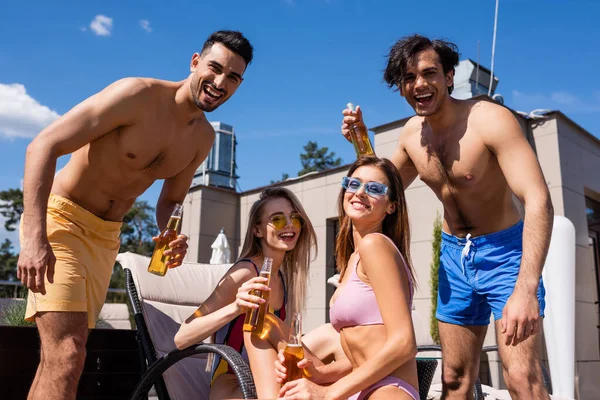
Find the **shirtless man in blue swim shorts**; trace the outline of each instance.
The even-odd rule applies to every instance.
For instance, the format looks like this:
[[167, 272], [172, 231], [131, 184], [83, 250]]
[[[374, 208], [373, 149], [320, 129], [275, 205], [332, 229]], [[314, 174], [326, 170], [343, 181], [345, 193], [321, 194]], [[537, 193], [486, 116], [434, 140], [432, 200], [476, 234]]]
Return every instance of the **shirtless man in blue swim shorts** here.
[[[505, 380], [513, 399], [549, 399], [543, 384], [540, 362], [542, 318], [544, 314], [544, 290], [541, 274], [549, 246], [553, 220], [553, 210], [547, 186], [537, 159], [517, 120], [507, 108], [485, 100], [458, 100], [450, 97], [453, 87], [454, 69], [460, 59], [456, 47], [451, 43], [416, 35], [400, 39], [391, 49], [384, 78], [390, 87], [396, 87], [416, 113], [402, 129], [396, 149], [391, 159], [399, 170], [406, 188], [418, 177], [434, 191], [444, 207], [443, 237], [440, 262], [437, 316], [443, 355], [443, 399], [472, 399], [472, 388], [478, 374], [480, 353], [492, 312], [494, 316], [499, 351]], [[342, 132], [348, 139], [350, 123], [364, 124], [359, 107], [355, 113], [345, 109]], [[523, 221], [513, 198], [513, 193], [524, 206], [525, 216]]]

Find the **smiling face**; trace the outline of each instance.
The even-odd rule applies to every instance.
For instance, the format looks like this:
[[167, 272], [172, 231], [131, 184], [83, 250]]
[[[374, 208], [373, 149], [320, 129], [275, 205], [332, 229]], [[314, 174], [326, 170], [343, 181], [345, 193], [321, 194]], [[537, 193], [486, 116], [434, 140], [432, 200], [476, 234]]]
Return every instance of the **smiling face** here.
[[197, 107], [206, 112], [210, 112], [216, 109], [233, 95], [243, 80], [242, 75], [246, 67], [246, 64], [243, 58], [218, 42], [201, 54], [195, 53], [192, 58], [190, 70], [193, 73], [190, 85], [191, 95], [193, 101]]
[[368, 182], [376, 182], [385, 185], [389, 187], [390, 183], [382, 170], [374, 166], [367, 165], [358, 168], [352, 173], [351, 177], [360, 181], [363, 185], [353, 193], [347, 189], [344, 194], [343, 203], [344, 212], [352, 220], [353, 224], [381, 224], [387, 215], [393, 213], [395, 209], [394, 205], [390, 200], [388, 195], [371, 195], [366, 192], [364, 184]]
[[403, 80], [399, 84], [400, 93], [419, 116], [429, 116], [435, 114], [441, 107], [444, 102], [449, 96], [448, 87], [453, 85], [453, 72], [451, 71], [445, 74], [437, 52], [434, 49], [430, 48], [417, 53], [409, 62]]
[[269, 247], [270, 249], [288, 252], [294, 249], [296, 245], [301, 232], [301, 216], [297, 213], [292, 204], [288, 199], [278, 197], [271, 199], [264, 205], [260, 221], [255, 227], [255, 236], [261, 238], [261, 248]]

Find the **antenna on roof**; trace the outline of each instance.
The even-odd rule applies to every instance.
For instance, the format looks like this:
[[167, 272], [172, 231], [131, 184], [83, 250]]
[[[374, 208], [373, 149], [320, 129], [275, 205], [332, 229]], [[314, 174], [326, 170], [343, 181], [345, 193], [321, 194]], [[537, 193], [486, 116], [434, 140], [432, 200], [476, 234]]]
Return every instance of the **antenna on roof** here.
[[479, 79], [479, 75], [480, 57], [480, 42], [478, 39], [477, 46], [477, 57], [476, 76], [476, 80], [475, 93], [478, 94], [479, 89], [479, 85], [478, 83]]
[[497, 23], [498, 19], [498, 12], [499, 0], [496, 0], [495, 12], [494, 27], [493, 35], [492, 52], [491, 65], [490, 82], [488, 90], [488, 96], [491, 96], [492, 88], [493, 86], [494, 68], [495, 46], [496, 42]]

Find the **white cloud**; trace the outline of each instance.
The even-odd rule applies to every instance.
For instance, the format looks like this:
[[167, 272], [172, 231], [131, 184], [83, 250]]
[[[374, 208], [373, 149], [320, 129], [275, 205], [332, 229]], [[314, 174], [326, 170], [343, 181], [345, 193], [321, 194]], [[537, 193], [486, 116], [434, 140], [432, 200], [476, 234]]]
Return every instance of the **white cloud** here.
[[60, 115], [54, 111], [43, 105], [27, 94], [24, 85], [16, 83], [12, 84], [4, 84], [0, 83], [0, 133], [9, 137], [32, 138], [38, 134], [41, 130], [57, 119]]
[[90, 24], [90, 28], [96, 35], [101, 36], [110, 36], [113, 25], [113, 19], [103, 15], [96, 15]]
[[534, 109], [548, 109], [559, 110], [563, 112], [574, 113], [595, 113], [600, 112], [600, 93], [595, 93], [591, 96], [579, 96], [566, 91], [557, 91], [549, 94], [531, 93], [525, 93], [515, 90], [512, 93], [514, 103], [510, 106], [521, 111], [528, 112]]
[[152, 29], [150, 25], [150, 21], [146, 20], [140, 20], [139, 23], [141, 28], [145, 31], [149, 33], [152, 32]]

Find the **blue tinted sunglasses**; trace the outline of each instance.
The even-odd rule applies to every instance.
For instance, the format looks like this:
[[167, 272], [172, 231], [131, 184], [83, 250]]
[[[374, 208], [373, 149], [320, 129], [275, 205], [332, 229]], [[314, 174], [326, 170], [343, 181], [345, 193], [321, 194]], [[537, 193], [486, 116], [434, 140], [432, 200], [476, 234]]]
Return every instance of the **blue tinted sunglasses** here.
[[386, 195], [388, 191], [388, 187], [384, 184], [377, 182], [372, 181], [364, 183], [359, 180], [360, 179], [349, 177], [343, 177], [341, 182], [341, 186], [348, 192], [353, 193], [357, 192], [360, 188], [364, 186], [365, 191], [369, 196], [376, 197], [381, 197]]

